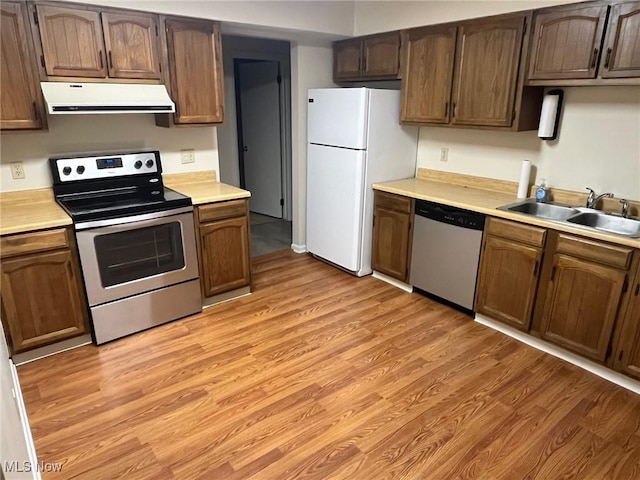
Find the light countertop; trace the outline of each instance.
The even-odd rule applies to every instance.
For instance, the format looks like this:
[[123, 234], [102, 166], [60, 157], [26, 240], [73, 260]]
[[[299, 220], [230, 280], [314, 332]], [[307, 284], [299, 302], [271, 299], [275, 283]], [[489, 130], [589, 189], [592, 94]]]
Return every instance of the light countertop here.
[[0, 235], [5, 235], [65, 226], [73, 224], [71, 219], [57, 203], [50, 188], [30, 190], [0, 193]]
[[418, 178], [412, 178], [376, 184], [372, 186], [376, 190], [444, 204], [477, 212], [492, 216], [547, 228], [626, 246], [640, 248], [640, 240], [608, 233], [586, 228], [576, 227], [562, 223], [558, 223], [518, 213], [499, 210], [495, 208], [519, 201], [514, 194], [488, 190]]
[[215, 171], [208, 171], [206, 172], [201, 172], [174, 174], [163, 174], [163, 181], [165, 186], [190, 197], [194, 205], [198, 205], [242, 198], [247, 198], [251, 196], [250, 192], [233, 186], [222, 183], [217, 181]]

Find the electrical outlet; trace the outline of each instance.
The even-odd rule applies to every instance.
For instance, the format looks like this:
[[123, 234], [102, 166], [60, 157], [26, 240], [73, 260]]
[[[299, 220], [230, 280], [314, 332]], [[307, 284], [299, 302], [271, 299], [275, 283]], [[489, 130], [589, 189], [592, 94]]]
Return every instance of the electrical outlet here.
[[14, 179], [25, 179], [25, 174], [23, 164], [22, 162], [11, 162], [10, 165], [13, 180]]
[[448, 160], [448, 148], [442, 147], [440, 153], [440, 161], [443, 162], [447, 162]]
[[193, 163], [195, 162], [195, 153], [193, 149], [188, 149], [184, 150], [181, 150], [181, 158], [182, 164]]

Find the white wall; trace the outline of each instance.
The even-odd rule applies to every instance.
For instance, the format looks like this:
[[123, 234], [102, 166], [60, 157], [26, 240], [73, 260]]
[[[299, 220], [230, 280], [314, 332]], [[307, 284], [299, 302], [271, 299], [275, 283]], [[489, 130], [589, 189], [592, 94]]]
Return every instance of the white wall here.
[[[123, 149], [160, 149], [162, 163], [164, 172], [169, 173], [209, 170], [218, 170], [218, 153], [215, 127], [171, 128], [156, 127], [154, 116], [150, 114], [108, 114], [104, 115], [57, 115], [49, 116], [49, 132], [1, 132], [0, 137], [0, 191], [8, 191], [50, 187], [52, 182], [47, 159], [58, 154], [81, 153], [90, 151], [105, 152]], [[15, 161], [24, 161], [25, 180], [12, 180], [9, 163]], [[181, 165], [180, 149], [195, 149], [195, 163]]]
[[[549, 185], [572, 190], [583, 191], [588, 186], [599, 192], [612, 192], [620, 198], [640, 199], [640, 87], [581, 87], [565, 88], [565, 107], [562, 115], [558, 139], [554, 141], [541, 141], [535, 132], [506, 133], [477, 130], [469, 130], [426, 127], [421, 127], [418, 154], [418, 166], [428, 168], [515, 181], [519, 178], [521, 160], [530, 159], [536, 168], [536, 181], [544, 177]], [[439, 162], [441, 147], [449, 148], [448, 163]]]
[[[30, 431], [24, 428], [22, 421], [27, 425], [26, 414], [24, 418], [21, 417], [21, 409], [24, 405], [19, 406], [14, 394], [21, 400], [21, 395], [17, 381], [17, 376], [14, 375], [15, 369], [10, 359], [2, 325], [0, 323], [0, 469], [4, 468], [5, 462], [18, 462], [19, 469], [26, 470], [24, 462], [31, 462], [31, 466], [35, 464], [36, 458]], [[4, 477], [8, 480], [31, 479], [40, 478], [40, 474], [23, 472], [4, 473]]]
[[161, 13], [213, 19], [221, 21], [264, 26], [292, 30], [318, 32], [350, 37], [353, 33], [354, 15], [354, 3], [349, 1], [315, 1], [311, 0], [287, 1], [250, 1], [188, 0], [78, 0], [83, 3], [135, 9]]
[[306, 162], [307, 94], [307, 89], [314, 88], [333, 87], [332, 72], [333, 53], [331, 48], [301, 45], [297, 45], [292, 48], [291, 55], [292, 97], [292, 146], [293, 228], [292, 241], [294, 249], [299, 250], [305, 249], [306, 241]]
[[578, 2], [583, 0], [433, 0], [429, 1], [355, 1], [354, 35], [362, 35], [380, 32], [459, 20], [517, 11]]

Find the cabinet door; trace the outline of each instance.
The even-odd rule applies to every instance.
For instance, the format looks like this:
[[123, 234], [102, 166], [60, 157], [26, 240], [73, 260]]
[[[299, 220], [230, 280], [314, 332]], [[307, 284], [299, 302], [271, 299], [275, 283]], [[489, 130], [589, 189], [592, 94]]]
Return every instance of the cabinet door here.
[[168, 56], [171, 82], [172, 99], [176, 102], [176, 111], [174, 118], [175, 124], [200, 124], [221, 123], [224, 119], [224, 97], [222, 55], [219, 23], [205, 21], [168, 19], [166, 23]]
[[556, 254], [544, 308], [542, 323], [542, 332], [543, 338], [598, 361], [604, 361], [617, 314], [626, 275], [624, 271], [561, 254]]
[[542, 255], [541, 249], [487, 235], [485, 242], [480, 268], [476, 302], [476, 310], [493, 318], [504, 322], [523, 331], [528, 331], [530, 326], [538, 283], [540, 262]]
[[402, 91], [401, 121], [408, 122], [445, 124], [449, 122], [450, 114], [450, 102], [457, 31], [456, 27], [428, 27], [408, 30], [404, 34], [405, 55]]
[[500, 19], [480, 20], [466, 23], [459, 27], [458, 32], [452, 108], [452, 125], [512, 126], [514, 114], [514, 106], [525, 17], [519, 16]]
[[363, 58], [362, 77], [384, 77], [397, 78], [400, 64], [400, 33], [393, 33], [363, 39]]
[[409, 250], [411, 239], [411, 214], [389, 210], [382, 208], [376, 208], [374, 212], [373, 240], [372, 251], [372, 266], [374, 270], [404, 282], [408, 281]]
[[606, 51], [603, 55], [602, 66], [600, 70], [600, 77], [605, 78], [634, 77], [640, 77], [640, 2], [635, 2], [615, 4], [612, 8], [605, 45]]
[[215, 295], [250, 285], [250, 266], [249, 233], [247, 216], [243, 216], [204, 224], [200, 224], [200, 237], [203, 293], [205, 297]]
[[38, 21], [47, 75], [53, 76], [90, 77], [106, 77], [103, 40], [101, 24], [98, 12], [89, 10], [37, 5], [37, 11]]
[[347, 40], [334, 43], [333, 50], [334, 54], [333, 75], [334, 79], [338, 80], [343, 79], [351, 79], [360, 77], [361, 73], [362, 40], [358, 39], [353, 40]]
[[595, 77], [598, 56], [604, 28], [607, 10], [608, 6], [595, 6], [593, 7], [580, 7], [537, 14], [534, 21], [533, 41], [529, 67], [529, 79], [578, 79]]
[[42, 128], [40, 96], [37, 89], [37, 75], [33, 61], [35, 56], [31, 43], [27, 35], [25, 19], [26, 13], [26, 5], [18, 3], [12, 3], [4, 1], [1, 5], [1, 79], [0, 84], [2, 89], [0, 115], [0, 129], [31, 129]]
[[13, 354], [64, 339], [80, 335], [88, 332], [86, 311], [78, 267], [69, 249], [47, 253], [22, 256], [2, 261], [2, 302], [5, 315], [4, 321], [10, 332]]
[[109, 76], [116, 78], [145, 79], [160, 79], [160, 68], [158, 52], [157, 16], [153, 15], [126, 13], [128, 14], [102, 13], [102, 17], [105, 45], [107, 51]]
[[614, 358], [614, 368], [626, 374], [634, 377], [640, 380], [640, 269], [639, 267], [634, 285], [632, 287], [630, 301], [623, 322], [619, 345]]

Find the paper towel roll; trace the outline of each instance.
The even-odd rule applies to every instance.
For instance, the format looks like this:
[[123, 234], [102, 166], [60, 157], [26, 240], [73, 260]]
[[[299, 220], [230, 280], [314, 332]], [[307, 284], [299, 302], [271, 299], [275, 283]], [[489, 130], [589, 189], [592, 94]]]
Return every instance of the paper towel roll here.
[[539, 137], [546, 140], [551, 140], [556, 139], [559, 120], [560, 109], [562, 104], [563, 92], [562, 90], [551, 90], [544, 97], [541, 113], [538, 134]]
[[530, 174], [531, 168], [531, 162], [528, 160], [523, 160], [522, 162], [520, 178], [518, 187], [517, 198], [523, 199], [528, 197], [529, 185]]

